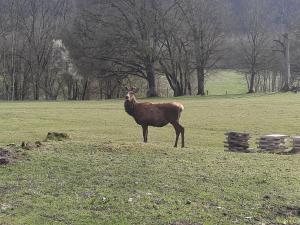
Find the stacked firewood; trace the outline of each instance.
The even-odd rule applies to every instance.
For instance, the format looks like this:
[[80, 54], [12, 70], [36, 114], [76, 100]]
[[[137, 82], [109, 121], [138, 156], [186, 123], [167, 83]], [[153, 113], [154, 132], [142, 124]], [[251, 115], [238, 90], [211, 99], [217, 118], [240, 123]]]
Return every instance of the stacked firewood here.
[[258, 144], [258, 148], [262, 151], [279, 152], [283, 152], [287, 150], [288, 149], [287, 145], [288, 137], [287, 135], [275, 134], [271, 134], [269, 135], [265, 135], [259, 138], [257, 144]]
[[248, 152], [249, 148], [249, 144], [250, 134], [246, 133], [230, 132], [224, 134], [227, 136], [224, 147], [227, 148], [224, 150], [228, 151], [239, 152]]
[[299, 153], [300, 153], [300, 136], [296, 136], [292, 138], [293, 140], [293, 146], [292, 153], [296, 153], [294, 154]]

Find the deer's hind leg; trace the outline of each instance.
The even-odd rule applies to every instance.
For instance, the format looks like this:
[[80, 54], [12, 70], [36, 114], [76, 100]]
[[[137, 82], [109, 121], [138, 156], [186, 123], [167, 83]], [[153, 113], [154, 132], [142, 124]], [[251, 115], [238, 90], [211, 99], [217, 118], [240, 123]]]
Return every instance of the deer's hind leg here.
[[176, 138], [174, 147], [177, 148], [179, 136], [181, 133], [181, 140], [182, 138], [181, 142], [182, 146], [181, 146], [183, 149], [184, 145], [184, 127], [181, 126], [178, 121], [174, 122], [172, 124], [175, 130], [176, 134]]
[[148, 126], [147, 125], [143, 125], [142, 127], [143, 129], [143, 133], [144, 143], [147, 143], [148, 139]]
[[185, 143], [184, 138], [185, 134], [185, 130], [183, 126], [180, 125], [181, 129], [181, 146], [183, 149], [185, 145], [184, 141]]

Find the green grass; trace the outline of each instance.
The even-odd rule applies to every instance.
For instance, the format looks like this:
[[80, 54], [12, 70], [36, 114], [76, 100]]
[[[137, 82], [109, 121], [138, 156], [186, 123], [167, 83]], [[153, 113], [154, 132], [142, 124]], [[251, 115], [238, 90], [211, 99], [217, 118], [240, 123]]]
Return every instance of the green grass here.
[[[149, 128], [149, 144], [143, 144], [141, 128], [123, 111], [123, 101], [87, 102], [0, 103], [0, 141], [3, 145], [25, 141], [43, 140], [49, 131], [65, 132], [71, 135], [71, 141], [47, 143], [44, 147], [26, 152], [27, 156], [17, 163], [0, 167], [0, 225], [31, 224], [78, 224], [162, 225], [177, 221], [198, 222], [206, 225], [257, 224], [300, 224], [300, 216], [288, 215], [288, 207], [300, 208], [300, 155], [284, 156], [268, 154], [240, 154], [225, 152], [223, 148], [224, 132], [232, 130], [251, 133], [254, 139], [260, 135], [273, 132], [291, 135], [300, 134], [299, 126], [300, 106], [299, 95], [291, 94], [279, 94], [277, 95], [244, 95], [216, 97], [188, 97], [176, 99], [184, 104], [185, 108], [181, 120], [186, 129], [186, 149], [173, 149], [174, 132], [171, 126], [163, 128]], [[158, 99], [152, 101], [173, 101], [174, 99]]]
[[247, 84], [243, 74], [230, 70], [218, 70], [210, 72], [210, 73], [207, 78], [206, 87], [207, 92], [208, 91], [209, 95], [222, 95], [229, 94], [243, 94], [247, 93]]

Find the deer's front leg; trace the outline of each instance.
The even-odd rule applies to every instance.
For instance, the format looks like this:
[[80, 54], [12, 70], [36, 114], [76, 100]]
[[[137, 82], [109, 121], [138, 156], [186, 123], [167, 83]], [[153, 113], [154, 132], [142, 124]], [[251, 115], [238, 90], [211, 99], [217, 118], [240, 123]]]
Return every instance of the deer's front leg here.
[[142, 126], [143, 130], [143, 133], [144, 143], [147, 143], [148, 130], [148, 126], [144, 125]]

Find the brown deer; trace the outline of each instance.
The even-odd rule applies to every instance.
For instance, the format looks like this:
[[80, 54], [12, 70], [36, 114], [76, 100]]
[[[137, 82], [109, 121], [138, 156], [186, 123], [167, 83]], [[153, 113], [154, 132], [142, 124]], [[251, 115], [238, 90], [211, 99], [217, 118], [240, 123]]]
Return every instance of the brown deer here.
[[147, 143], [148, 139], [148, 126], [159, 127], [163, 127], [170, 123], [175, 128], [176, 134], [176, 138], [174, 147], [177, 147], [179, 136], [181, 133], [181, 141], [182, 149], [184, 146], [184, 127], [179, 124], [179, 121], [181, 113], [184, 109], [183, 105], [179, 103], [174, 102], [170, 103], [160, 103], [156, 104], [148, 102], [143, 102], [141, 103], [137, 101], [135, 95], [138, 89], [133, 88], [129, 89], [125, 99], [124, 107], [126, 112], [135, 119], [136, 123], [142, 126], [143, 130], [143, 134], [144, 142]]

